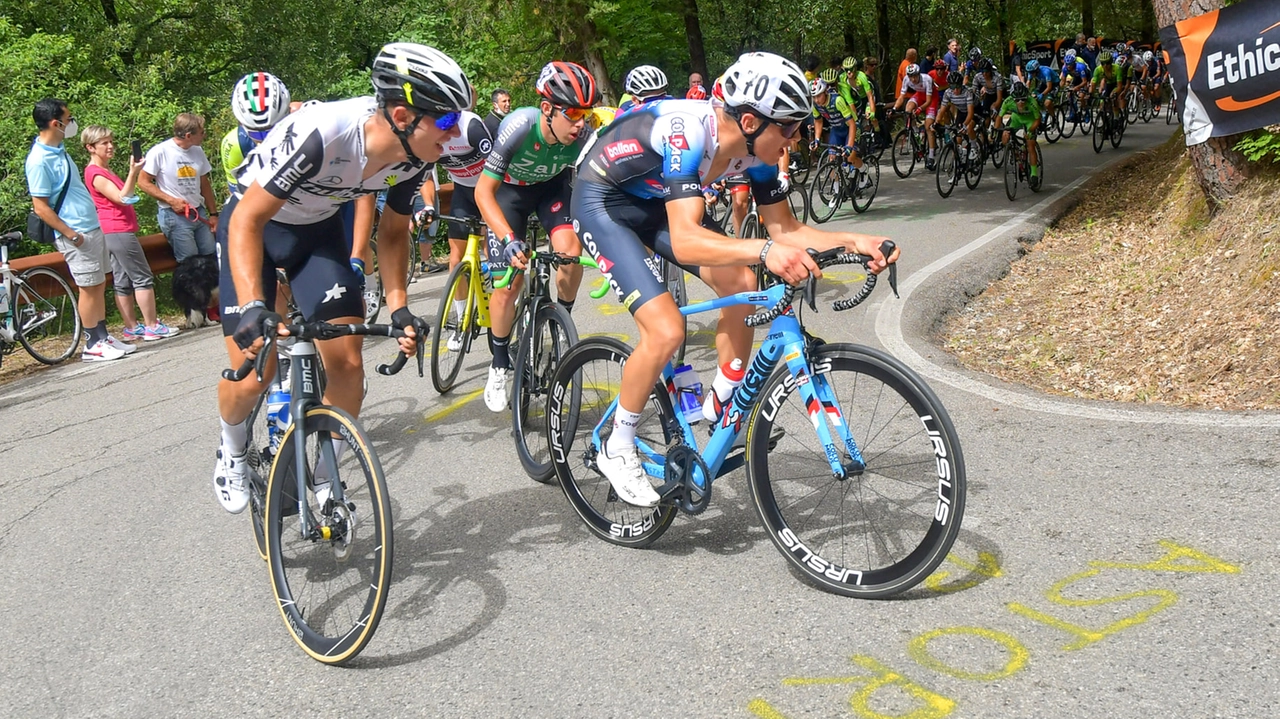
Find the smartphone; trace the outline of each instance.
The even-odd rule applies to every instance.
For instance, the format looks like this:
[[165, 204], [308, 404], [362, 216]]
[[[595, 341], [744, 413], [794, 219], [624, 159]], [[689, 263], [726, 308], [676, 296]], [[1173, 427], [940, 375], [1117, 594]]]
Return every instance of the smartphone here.
[[142, 159], [143, 155], [142, 156], [141, 141], [139, 140], [133, 140], [131, 144], [131, 150], [133, 161], [136, 162]]

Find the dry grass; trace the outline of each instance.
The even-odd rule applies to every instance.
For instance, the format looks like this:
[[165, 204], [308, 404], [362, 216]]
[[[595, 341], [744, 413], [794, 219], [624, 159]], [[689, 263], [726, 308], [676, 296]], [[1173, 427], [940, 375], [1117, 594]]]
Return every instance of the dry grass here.
[[1158, 150], [1094, 180], [1081, 201], [1009, 273], [947, 322], [944, 344], [965, 366], [1051, 393], [1075, 397], [1231, 410], [1280, 408], [1280, 178], [1273, 173], [1252, 179], [1226, 209], [1211, 219], [1192, 173], [1179, 135]]

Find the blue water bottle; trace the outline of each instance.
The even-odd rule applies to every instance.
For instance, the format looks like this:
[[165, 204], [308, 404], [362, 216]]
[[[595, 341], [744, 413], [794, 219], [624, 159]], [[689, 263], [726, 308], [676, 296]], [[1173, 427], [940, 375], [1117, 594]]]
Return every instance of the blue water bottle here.
[[480, 262], [480, 273], [482, 277], [482, 283], [485, 289], [489, 291], [493, 290], [493, 278], [489, 262]]
[[273, 457], [279, 446], [282, 437], [291, 420], [290, 407], [291, 396], [289, 390], [282, 387], [273, 387], [268, 395], [266, 408], [270, 445], [270, 452]]

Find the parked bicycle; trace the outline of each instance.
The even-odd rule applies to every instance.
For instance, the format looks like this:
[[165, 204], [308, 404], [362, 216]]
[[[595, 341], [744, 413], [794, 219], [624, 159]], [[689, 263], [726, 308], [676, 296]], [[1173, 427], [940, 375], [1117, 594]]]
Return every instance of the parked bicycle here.
[[33, 267], [17, 275], [12, 271], [9, 262], [9, 250], [23, 239], [21, 231], [0, 235], [0, 361], [20, 345], [38, 362], [49, 365], [60, 363], [75, 354], [82, 337], [82, 326], [75, 293], [63, 277], [49, 268]]

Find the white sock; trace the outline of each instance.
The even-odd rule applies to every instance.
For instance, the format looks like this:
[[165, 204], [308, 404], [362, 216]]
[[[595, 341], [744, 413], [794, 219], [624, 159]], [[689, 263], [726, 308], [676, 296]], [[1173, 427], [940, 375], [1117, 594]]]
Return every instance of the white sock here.
[[455, 299], [453, 302], [453, 307], [455, 315], [459, 320], [462, 318], [465, 311], [466, 304], [466, 300], [459, 300]]
[[320, 462], [314, 469], [313, 476], [318, 480], [325, 480], [333, 478], [336, 474], [336, 464], [340, 462], [343, 454], [347, 448], [345, 440], [338, 438], [331, 438], [334, 454], [335, 466], [331, 467], [325, 462]]
[[246, 452], [248, 439], [248, 430], [247, 419], [235, 425], [230, 424], [220, 418], [221, 428], [222, 445], [230, 451], [233, 456], [240, 456]]
[[634, 447], [636, 430], [642, 413], [625, 410], [620, 404], [615, 412], [612, 432], [606, 441], [605, 451], [609, 456], [616, 457]]

